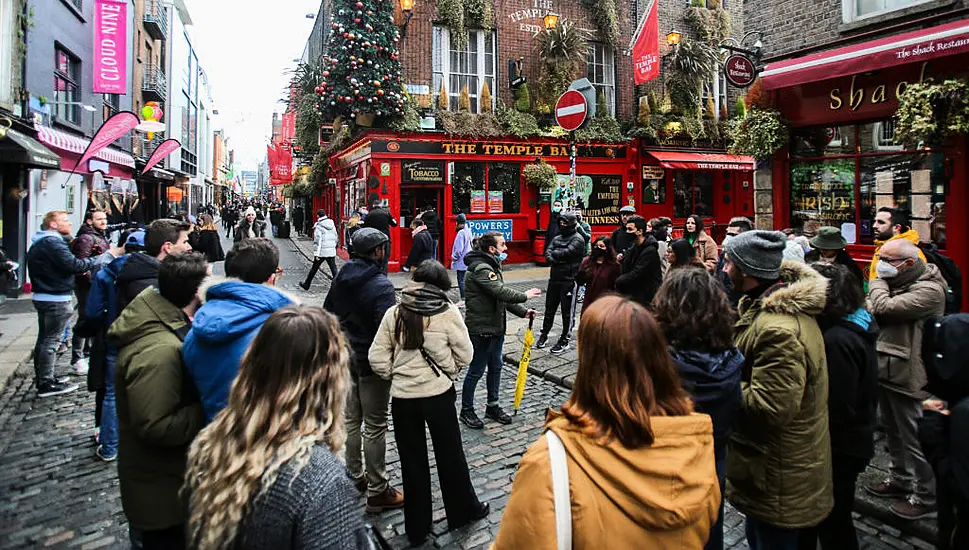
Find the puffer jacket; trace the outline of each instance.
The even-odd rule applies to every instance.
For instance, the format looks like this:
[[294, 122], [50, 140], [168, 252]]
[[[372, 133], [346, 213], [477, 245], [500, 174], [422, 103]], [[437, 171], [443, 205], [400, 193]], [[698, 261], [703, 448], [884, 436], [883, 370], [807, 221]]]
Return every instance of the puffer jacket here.
[[27, 267], [34, 294], [34, 299], [42, 298], [46, 295], [69, 298], [73, 293], [75, 288], [75, 276], [89, 271], [97, 263], [95, 258], [79, 259], [73, 255], [64, 236], [56, 231], [44, 230], [37, 233], [32, 237], [30, 246], [27, 252]]
[[545, 251], [545, 259], [550, 265], [550, 282], [569, 282], [574, 281], [585, 254], [586, 239], [577, 231], [577, 220], [575, 215], [571, 213], [564, 213], [559, 217], [566, 222], [565, 227], [559, 226], [559, 232], [548, 245]]
[[699, 234], [692, 244], [695, 258], [703, 265], [708, 272], [713, 273], [715, 272], [719, 259], [719, 251], [716, 243], [705, 231], [701, 230]]
[[902, 272], [897, 278], [889, 280], [878, 278], [870, 280], [867, 308], [876, 318], [881, 331], [878, 336], [877, 345], [879, 371], [878, 378], [882, 387], [919, 399], [925, 399], [929, 396], [923, 389], [927, 381], [922, 355], [923, 328], [925, 320], [931, 317], [944, 315], [948, 286], [937, 266], [919, 261], [912, 269], [920, 271], [915, 273]]
[[494, 256], [485, 252], [474, 250], [464, 257], [469, 270], [466, 279], [466, 307], [465, 322], [471, 335], [479, 336], [498, 336], [506, 334], [506, 310], [520, 317], [526, 316], [527, 310], [522, 304], [528, 299], [525, 293], [504, 285], [500, 263]]
[[338, 242], [338, 234], [334, 223], [332, 219], [324, 215], [318, 219], [314, 227], [314, 256], [320, 258], [328, 258], [336, 256], [336, 250]]
[[473, 347], [462, 315], [456, 305], [450, 304], [444, 312], [426, 318], [423, 349], [442, 371], [438, 373], [428, 363], [419, 349], [406, 349], [395, 339], [395, 326], [400, 305], [391, 308], [385, 314], [369, 352], [369, 361], [374, 373], [381, 377], [392, 381], [391, 397], [409, 399], [439, 396], [451, 389], [458, 372], [469, 364], [473, 356]]
[[735, 343], [746, 359], [741, 382], [741, 406], [730, 442], [727, 460], [727, 499], [744, 514], [778, 527], [794, 529], [816, 525], [828, 515], [833, 505], [831, 453], [828, 411], [828, 379], [823, 336], [815, 318], [825, 307], [827, 281], [807, 265], [786, 261], [781, 265], [781, 281], [754, 299], [747, 295], [740, 301]]

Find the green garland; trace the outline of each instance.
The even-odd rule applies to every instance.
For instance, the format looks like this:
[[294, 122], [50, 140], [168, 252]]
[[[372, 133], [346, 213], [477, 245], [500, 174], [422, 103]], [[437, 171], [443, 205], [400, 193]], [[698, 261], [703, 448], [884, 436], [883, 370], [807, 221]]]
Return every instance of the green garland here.
[[731, 154], [749, 155], [759, 160], [768, 159], [789, 141], [789, 128], [777, 111], [752, 107], [746, 118], [733, 120], [733, 142], [730, 148]]
[[467, 30], [465, 24], [465, 11], [461, 0], [437, 0], [438, 16], [440, 20], [450, 31], [450, 39], [453, 46], [458, 47], [463, 47], [467, 46]]
[[922, 144], [926, 146], [942, 145], [950, 136], [969, 133], [969, 83], [962, 79], [949, 79], [939, 83], [929, 80], [920, 83], [910, 84], [899, 96], [899, 107], [896, 114], [895, 142], [901, 144]]
[[617, 4], [616, 0], [582, 0], [581, 3], [583, 7], [591, 13], [597, 29], [599, 40], [615, 48], [619, 41], [619, 26]]

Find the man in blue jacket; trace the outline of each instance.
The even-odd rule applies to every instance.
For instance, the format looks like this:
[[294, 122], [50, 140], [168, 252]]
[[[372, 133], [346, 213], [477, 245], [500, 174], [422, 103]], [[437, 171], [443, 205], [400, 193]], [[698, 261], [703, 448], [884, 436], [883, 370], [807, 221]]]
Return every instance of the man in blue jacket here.
[[28, 272], [33, 290], [33, 303], [37, 312], [39, 329], [34, 350], [35, 384], [39, 397], [49, 397], [78, 390], [78, 386], [57, 380], [54, 373], [57, 346], [72, 315], [72, 299], [75, 288], [75, 276], [89, 271], [96, 264], [96, 258], [81, 260], [73, 255], [67, 241], [72, 233], [71, 221], [65, 211], [51, 211], [44, 215], [41, 230], [33, 236], [27, 255]]
[[351, 376], [352, 384], [346, 403], [346, 462], [349, 473], [360, 492], [367, 492], [367, 511], [373, 513], [404, 506], [404, 495], [389, 485], [385, 462], [386, 437], [390, 398], [391, 382], [373, 374], [367, 355], [386, 311], [396, 304], [395, 289], [383, 270], [389, 238], [381, 230], [365, 227], [355, 233], [353, 239], [355, 257], [339, 271], [324, 302], [324, 308], [337, 316], [352, 348]]
[[206, 422], [210, 422], [226, 405], [231, 385], [237, 374], [242, 357], [250, 343], [273, 312], [296, 301], [274, 287], [280, 275], [278, 248], [267, 238], [242, 239], [226, 254], [225, 269], [227, 279], [200, 291], [205, 303], [198, 311], [184, 343], [183, 354], [187, 369], [199, 392], [205, 412]]

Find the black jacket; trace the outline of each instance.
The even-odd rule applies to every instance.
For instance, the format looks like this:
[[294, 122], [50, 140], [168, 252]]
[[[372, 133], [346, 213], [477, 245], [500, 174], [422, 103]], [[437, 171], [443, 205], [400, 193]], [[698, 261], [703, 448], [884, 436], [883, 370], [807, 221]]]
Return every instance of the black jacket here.
[[574, 281], [577, 275], [582, 261], [585, 255], [585, 240], [577, 230], [576, 218], [573, 214], [567, 213], [560, 217], [569, 224], [565, 227], [559, 227], [559, 232], [546, 248], [545, 259], [551, 265], [550, 282], [569, 282]]
[[389, 210], [381, 207], [371, 210], [368, 214], [365, 221], [364, 226], [380, 230], [389, 237], [390, 233], [389, 228], [398, 226], [396, 219], [391, 216]]
[[854, 322], [842, 319], [831, 321], [820, 317], [819, 324], [823, 333], [829, 382], [829, 396], [828, 400], [830, 433], [833, 456], [848, 456], [868, 461], [874, 454], [874, 431], [878, 390], [878, 362], [876, 348], [878, 326], [873, 319], [867, 329]]
[[550, 219], [546, 230], [543, 254], [547, 250], [551, 243], [558, 234], [559, 230], [558, 220], [560, 216], [559, 212], [552, 211], [550, 214]]
[[[846, 250], [841, 249], [835, 259], [834, 263], [844, 265], [851, 274], [855, 276], [859, 284], [863, 284], [866, 280], [862, 270]], [[820, 252], [816, 249], [812, 249], [805, 256], [806, 263], [816, 262], [821, 260]]]
[[382, 270], [382, 266], [370, 259], [357, 257], [345, 264], [334, 280], [324, 302], [323, 307], [338, 317], [342, 327], [349, 340], [354, 355], [353, 368], [356, 375], [365, 376], [373, 374], [368, 358], [368, 353], [384, 315], [388, 309], [397, 304], [394, 287]]
[[658, 251], [658, 243], [652, 235], [647, 235], [642, 245], [633, 244], [625, 251], [622, 263], [622, 273], [616, 282], [616, 288], [619, 292], [642, 305], [649, 307], [662, 281], [662, 268]]
[[197, 232], [197, 246], [193, 245], [193, 249], [206, 255], [207, 261], [211, 263], [221, 261], [225, 259], [220, 237], [217, 230], [202, 230]]
[[[244, 239], [248, 238], [249, 223], [244, 217], [235, 228], [234, 233], [234, 241], [238, 242]], [[252, 224], [252, 228], [255, 238], [265, 237], [266, 223], [257, 218]]]
[[626, 232], [625, 225], [614, 230], [610, 239], [616, 253], [622, 253], [635, 242], [634, 235]]
[[410, 268], [414, 268], [420, 265], [424, 260], [433, 259], [434, 248], [434, 239], [429, 230], [426, 229], [421, 231], [414, 237], [411, 249], [405, 262], [404, 266]]
[[434, 240], [439, 240], [443, 232], [443, 226], [442, 221], [438, 214], [433, 209], [422, 213], [421, 219], [425, 224], [427, 228]]
[[71, 295], [75, 288], [75, 276], [89, 271], [95, 264], [95, 258], [82, 260], [75, 257], [71, 251], [65, 238], [57, 232], [48, 230], [37, 233], [32, 239], [32, 243], [27, 253], [27, 264], [28, 272], [34, 293], [58, 295]]
[[116, 311], [119, 316], [126, 306], [144, 290], [150, 286], [157, 286], [160, 263], [156, 258], [145, 253], [141, 252], [132, 254], [125, 264], [116, 281]]

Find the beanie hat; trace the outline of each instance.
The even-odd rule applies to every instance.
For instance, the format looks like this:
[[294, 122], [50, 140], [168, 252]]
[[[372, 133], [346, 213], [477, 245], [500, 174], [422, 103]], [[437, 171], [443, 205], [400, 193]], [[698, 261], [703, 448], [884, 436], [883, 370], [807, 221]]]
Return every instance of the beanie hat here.
[[796, 240], [788, 240], [785, 248], [783, 252], [783, 261], [794, 261], [800, 263], [805, 263], [805, 253], [800, 243]]
[[389, 238], [381, 231], [374, 228], [365, 227], [355, 232], [352, 238], [352, 242], [355, 253], [362, 254], [368, 254], [378, 247], [390, 241]]
[[465, 224], [467, 221], [466, 215], [462, 213], [457, 215], [456, 219], [456, 223], [459, 224]]
[[777, 231], [753, 230], [739, 234], [728, 241], [724, 246], [725, 254], [746, 275], [760, 279], [777, 279], [780, 275], [780, 266], [787, 243], [787, 236]]
[[255, 209], [251, 206], [250, 206], [245, 210], [244, 215], [245, 216], [247, 216], [251, 214], [254, 215], [256, 214]]

